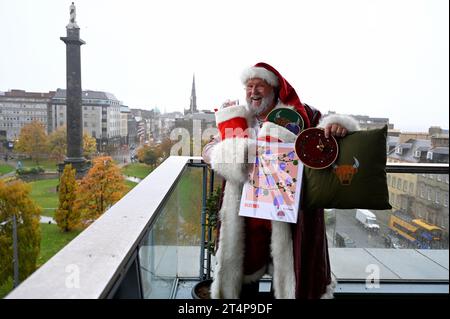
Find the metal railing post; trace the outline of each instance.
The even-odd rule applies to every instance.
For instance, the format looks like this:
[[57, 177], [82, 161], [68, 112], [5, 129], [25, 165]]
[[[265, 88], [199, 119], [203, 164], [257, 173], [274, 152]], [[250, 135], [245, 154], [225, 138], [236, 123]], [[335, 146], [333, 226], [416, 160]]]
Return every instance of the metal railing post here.
[[207, 185], [207, 168], [205, 164], [202, 168], [203, 170], [202, 194], [202, 201], [201, 224], [201, 241], [200, 262], [200, 266], [199, 275], [202, 280], [206, 279], [206, 275], [204, 270], [205, 266], [205, 252], [206, 234], [205, 230], [206, 224], [206, 207]]
[[[206, 279], [210, 279], [211, 277], [211, 254], [210, 247], [208, 247], [207, 254]], [[212, 196], [214, 192], [214, 172], [211, 168], [210, 173], [210, 184], [209, 195]], [[210, 227], [208, 227], [208, 241], [210, 242], [212, 239], [212, 228]], [[211, 221], [208, 221], [208, 226], [210, 222]]]

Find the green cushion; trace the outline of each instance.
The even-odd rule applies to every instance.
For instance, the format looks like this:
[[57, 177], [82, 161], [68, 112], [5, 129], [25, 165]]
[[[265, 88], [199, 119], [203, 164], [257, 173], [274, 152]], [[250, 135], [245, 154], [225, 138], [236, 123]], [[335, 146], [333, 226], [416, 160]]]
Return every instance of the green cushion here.
[[[302, 204], [305, 209], [327, 208], [348, 209], [359, 208], [381, 210], [392, 208], [389, 203], [389, 196], [385, 169], [386, 163], [386, 147], [387, 125], [383, 128], [349, 133], [345, 138], [337, 138], [339, 146], [339, 154], [335, 164], [339, 165], [336, 169], [331, 166], [325, 169], [314, 169], [305, 167], [304, 174], [304, 190]], [[352, 166], [357, 166], [358, 161], [360, 166], [356, 169]], [[339, 173], [341, 180], [337, 177]]]

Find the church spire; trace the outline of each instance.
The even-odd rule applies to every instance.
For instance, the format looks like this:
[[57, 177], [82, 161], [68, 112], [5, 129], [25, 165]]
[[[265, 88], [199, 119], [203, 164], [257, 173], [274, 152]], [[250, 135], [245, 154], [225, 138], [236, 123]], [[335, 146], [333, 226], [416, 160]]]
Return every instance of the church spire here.
[[195, 84], [195, 74], [193, 74], [193, 78], [191, 94], [190, 101], [190, 113], [197, 113], [196, 95]]

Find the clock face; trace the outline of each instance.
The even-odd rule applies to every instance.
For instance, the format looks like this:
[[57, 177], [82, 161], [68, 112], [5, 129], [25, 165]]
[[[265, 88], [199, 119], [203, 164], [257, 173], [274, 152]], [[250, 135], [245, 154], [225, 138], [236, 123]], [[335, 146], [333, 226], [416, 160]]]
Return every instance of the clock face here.
[[292, 109], [288, 108], [279, 108], [271, 111], [267, 116], [267, 120], [283, 127], [287, 129], [296, 135], [297, 135], [303, 130], [304, 126], [304, 121], [301, 115], [296, 111]]
[[319, 128], [310, 128], [302, 131], [296, 139], [295, 148], [297, 155], [304, 165], [316, 169], [323, 169], [334, 163], [338, 155], [338, 144], [335, 138], [331, 136], [325, 139], [324, 130]]

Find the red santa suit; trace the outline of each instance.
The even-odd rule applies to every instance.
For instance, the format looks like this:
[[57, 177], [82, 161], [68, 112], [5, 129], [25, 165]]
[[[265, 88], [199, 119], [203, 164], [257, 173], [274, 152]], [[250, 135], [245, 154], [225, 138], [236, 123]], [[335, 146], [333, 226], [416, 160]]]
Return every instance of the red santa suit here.
[[[268, 272], [273, 277], [272, 285], [275, 298], [329, 298], [333, 296], [334, 284], [331, 274], [326, 235], [323, 210], [309, 211], [299, 210], [297, 224], [243, 217], [238, 215], [243, 185], [247, 180], [249, 171], [254, 162], [252, 158], [256, 150], [256, 140], [270, 138], [281, 142], [294, 143], [296, 136], [288, 130], [270, 122], [264, 122], [258, 131], [249, 130], [257, 125], [252, 111], [246, 106], [235, 106], [216, 111], [216, 120], [221, 138], [219, 142], [210, 144], [208, 155], [212, 168], [226, 180], [222, 205], [219, 213], [220, 228], [216, 258], [217, 263], [215, 268], [211, 290], [211, 298], [239, 298], [243, 283], [255, 282]], [[306, 128], [315, 126], [324, 127], [330, 123], [339, 123], [350, 132], [359, 129], [356, 121], [350, 117], [341, 115], [328, 116], [319, 123], [321, 113], [301, 102], [292, 86], [271, 65], [259, 63], [244, 72], [242, 78], [243, 83], [252, 78], [261, 78], [278, 90], [278, 103], [275, 108], [286, 107], [295, 109], [303, 118]]]

